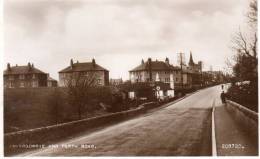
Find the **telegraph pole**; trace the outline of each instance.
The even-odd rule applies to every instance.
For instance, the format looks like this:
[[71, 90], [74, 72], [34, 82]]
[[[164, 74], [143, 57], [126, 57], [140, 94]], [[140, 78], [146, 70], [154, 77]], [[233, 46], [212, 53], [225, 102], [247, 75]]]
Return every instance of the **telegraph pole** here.
[[180, 57], [181, 71], [181, 87], [183, 90], [183, 70], [182, 66], [183, 64], [182, 53]]
[[184, 58], [184, 53], [180, 53], [182, 52], [178, 53], [178, 58], [181, 68], [181, 87], [183, 90], [183, 64], [185, 59]]

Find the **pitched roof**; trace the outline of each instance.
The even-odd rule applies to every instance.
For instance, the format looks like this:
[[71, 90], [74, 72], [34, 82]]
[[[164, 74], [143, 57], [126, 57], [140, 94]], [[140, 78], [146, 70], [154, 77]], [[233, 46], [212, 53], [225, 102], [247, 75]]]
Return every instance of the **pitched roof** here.
[[74, 62], [73, 67], [69, 66], [64, 69], [58, 72], [61, 73], [75, 72], [88, 71], [109, 71], [97, 64], [93, 64], [92, 62], [87, 62], [85, 63], [75, 63]]
[[6, 69], [5, 71], [4, 69], [4, 75], [15, 74], [47, 74], [42, 71], [34, 67], [24, 66], [12, 66], [14, 67], [10, 67], [10, 70]]
[[[172, 70], [174, 67], [171, 65], [169, 65], [162, 61], [151, 61], [151, 70]], [[149, 65], [147, 60], [146, 62], [142, 64], [131, 70], [130, 71], [130, 72], [137, 71], [142, 71], [147, 70], [149, 69]]]

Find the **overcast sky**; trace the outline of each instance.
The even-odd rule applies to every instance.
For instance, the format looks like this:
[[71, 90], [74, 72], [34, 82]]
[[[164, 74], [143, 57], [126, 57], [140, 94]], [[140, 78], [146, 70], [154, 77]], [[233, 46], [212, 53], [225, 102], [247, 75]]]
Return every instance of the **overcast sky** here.
[[204, 63], [204, 70], [208, 70], [211, 64], [214, 70], [224, 69], [225, 63], [225, 59], [231, 56], [232, 52], [229, 47], [232, 33], [238, 30], [239, 26], [246, 22], [245, 16], [248, 6], [248, 0], [5, 0], [4, 8], [5, 50], [4, 57], [6, 63], [9, 62], [13, 65], [26, 65], [29, 61], [34, 63], [35, 66], [43, 71], [50, 73], [52, 77], [58, 79], [58, 71], [68, 66], [71, 58], [75, 61], [84, 62], [90, 61], [94, 57], [97, 63], [109, 70], [111, 78], [118, 78], [129, 79], [128, 71], [141, 63], [141, 59], [147, 60], [148, 56], [153, 59], [164, 60], [167, 56], [173, 64], [177, 63], [176, 54], [181, 51], [186, 53], [186, 61], [188, 61], [190, 49], [192, 51], [195, 62], [201, 59]]

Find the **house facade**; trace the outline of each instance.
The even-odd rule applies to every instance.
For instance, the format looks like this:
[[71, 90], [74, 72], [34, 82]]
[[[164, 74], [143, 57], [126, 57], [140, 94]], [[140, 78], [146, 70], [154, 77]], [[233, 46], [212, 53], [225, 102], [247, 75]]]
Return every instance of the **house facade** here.
[[79, 63], [79, 62], [74, 63], [72, 59], [71, 58], [70, 66], [67, 67], [59, 72], [59, 86], [64, 87], [66, 86], [68, 81], [71, 80], [73, 81], [79, 75], [83, 75], [87, 77], [91, 77], [90, 76], [95, 80], [95, 84], [99, 86], [105, 86], [109, 85], [109, 71], [101, 66], [97, 64], [96, 63], [94, 58], [92, 61], [92, 62]]
[[147, 58], [149, 59], [145, 62], [142, 60], [140, 65], [133, 69], [129, 71], [129, 74], [131, 83], [144, 82], [160, 82], [169, 83], [173, 88], [174, 86], [174, 68], [171, 64], [170, 66], [169, 59], [167, 58], [166, 57], [165, 62], [163, 61], [157, 61], [159, 60], [154, 61], [153, 62], [151, 58]]
[[[148, 59], [145, 63], [143, 59], [140, 65], [133, 69], [129, 71], [130, 80], [132, 84], [143, 83], [149, 83], [153, 89], [152, 93], [153, 92], [157, 98], [164, 98], [165, 96], [174, 97], [174, 67], [169, 63], [169, 59], [167, 58], [163, 61], [159, 61], [157, 60], [153, 61], [151, 60], [153, 59], [149, 58]], [[137, 92], [130, 92], [129, 96], [134, 96], [130, 93], [134, 94]], [[140, 91], [137, 93], [139, 94], [142, 92]]]
[[192, 86], [192, 77], [193, 71], [187, 68], [189, 68], [189, 67], [185, 65], [182, 68], [178, 66], [175, 66], [171, 65], [168, 58], [165, 59], [165, 61], [161, 61], [155, 60], [157, 61], [152, 61], [150, 57], [145, 63], [142, 59], [141, 64], [129, 72], [130, 79], [131, 83], [144, 82], [161, 82], [170, 84], [170, 85], [172, 89], [177, 88], [191, 88]]
[[15, 65], [17, 66], [11, 66], [8, 62], [7, 67], [7, 68], [8, 69], [4, 70], [4, 88], [20, 88], [39, 87], [47, 87], [47, 73], [45, 73], [42, 71], [34, 67], [34, 65], [29, 63], [28, 64], [27, 66], [21, 66]]

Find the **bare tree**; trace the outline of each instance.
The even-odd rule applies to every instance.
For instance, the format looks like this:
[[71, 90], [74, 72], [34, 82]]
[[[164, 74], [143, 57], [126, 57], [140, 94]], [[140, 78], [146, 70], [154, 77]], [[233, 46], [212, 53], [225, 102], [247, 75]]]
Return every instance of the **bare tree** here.
[[253, 0], [250, 2], [249, 9], [249, 13], [248, 11], [247, 16], [248, 18], [250, 23], [257, 24], [257, 19], [258, 21], [257, 14], [258, 10], [257, 5], [257, 0]]
[[68, 89], [69, 101], [71, 105], [77, 107], [78, 119], [81, 119], [82, 117], [82, 112], [84, 107], [86, 106], [89, 99], [89, 95], [90, 91], [91, 88], [97, 85], [97, 80], [96, 75], [95, 73], [90, 71], [91, 72], [76, 72], [69, 74], [67, 79], [66, 81], [66, 85]]
[[[235, 61], [236, 63], [233, 68], [234, 73], [238, 78], [245, 77], [241, 79], [244, 80], [246, 76], [252, 76], [247, 78], [257, 80], [257, 64], [258, 66], [257, 59], [258, 54], [257, 49], [258, 38], [257, 35], [257, 27], [256, 29], [257, 23], [257, 10], [258, 12], [257, 6], [257, 2], [256, 0], [252, 0], [249, 6], [249, 10], [247, 14], [247, 17], [249, 21], [249, 25], [250, 27], [246, 31], [242, 32], [240, 28], [238, 32], [234, 34], [231, 41], [232, 45], [232, 49], [236, 52], [236, 56]], [[248, 74], [248, 72], [249, 71], [252, 73]]]
[[257, 33], [255, 32], [250, 36], [248, 37], [244, 35], [240, 29], [239, 30], [237, 33], [235, 33], [231, 41], [232, 43], [232, 49], [234, 49], [234, 50], [244, 54], [248, 56], [253, 58], [257, 58]]

